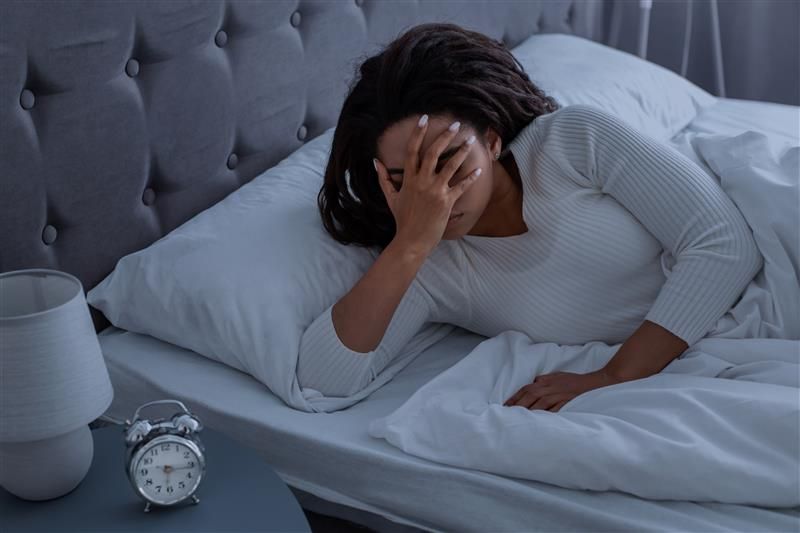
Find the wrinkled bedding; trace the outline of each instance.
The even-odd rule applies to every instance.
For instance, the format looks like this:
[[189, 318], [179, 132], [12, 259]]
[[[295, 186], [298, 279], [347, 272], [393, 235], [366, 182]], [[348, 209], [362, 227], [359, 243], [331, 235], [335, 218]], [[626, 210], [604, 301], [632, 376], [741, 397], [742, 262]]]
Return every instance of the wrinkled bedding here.
[[744, 290], [742, 296], [707, 335], [656, 375], [589, 391], [568, 402], [557, 412], [502, 406], [504, 401], [537, 375], [560, 371], [586, 373], [604, 366], [620, 346], [596, 342], [573, 346], [532, 342], [524, 333], [510, 330], [481, 342], [464, 358], [428, 382], [389, 415], [372, 421], [368, 432], [409, 454], [440, 463], [577, 489], [626, 492], [646, 499], [733, 503], [777, 507], [800, 506], [800, 207], [800, 147], [753, 130], [733, 135], [700, 134], [691, 139], [693, 149], [747, 219], [766, 264]]

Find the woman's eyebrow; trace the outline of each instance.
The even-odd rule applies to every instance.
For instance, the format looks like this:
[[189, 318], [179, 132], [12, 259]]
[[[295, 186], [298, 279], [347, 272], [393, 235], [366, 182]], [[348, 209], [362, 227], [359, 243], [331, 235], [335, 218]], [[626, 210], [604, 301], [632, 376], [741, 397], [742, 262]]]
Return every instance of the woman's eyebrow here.
[[[460, 146], [461, 145], [449, 148], [444, 151], [440, 155], [438, 159], [439, 162], [445, 161], [455, 153], [459, 150]], [[402, 175], [405, 169], [399, 168], [390, 168], [386, 170], [390, 174], [398, 174]]]

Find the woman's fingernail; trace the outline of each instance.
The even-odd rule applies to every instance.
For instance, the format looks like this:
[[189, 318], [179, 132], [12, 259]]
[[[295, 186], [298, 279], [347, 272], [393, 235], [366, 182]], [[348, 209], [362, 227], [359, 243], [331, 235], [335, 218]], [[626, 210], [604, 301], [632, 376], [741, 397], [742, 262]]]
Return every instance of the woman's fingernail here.
[[376, 172], [378, 171], [377, 162], [376, 158], [372, 158], [373, 164], [375, 168]]
[[475, 177], [479, 176], [482, 172], [482, 168], [480, 167], [478, 168], [477, 168], [474, 174]]
[[423, 127], [427, 122], [428, 120], [428, 116], [429, 115], [425, 114], [419, 119], [418, 124], [419, 127]]
[[461, 123], [459, 122], [461, 121], [457, 121], [453, 123], [450, 125], [449, 130], [453, 132], [458, 131], [459, 128]]
[[470, 145], [474, 143], [476, 139], [475, 135], [471, 135], [467, 140], [465, 144]]

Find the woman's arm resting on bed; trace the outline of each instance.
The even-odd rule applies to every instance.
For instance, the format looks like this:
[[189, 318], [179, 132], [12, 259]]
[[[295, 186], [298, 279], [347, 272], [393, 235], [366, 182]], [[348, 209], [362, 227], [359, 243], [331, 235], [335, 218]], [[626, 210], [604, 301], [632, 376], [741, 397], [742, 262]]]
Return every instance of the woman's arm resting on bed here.
[[610, 377], [619, 382], [644, 378], [659, 372], [673, 360], [684, 352], [689, 346], [686, 342], [658, 324], [645, 320], [641, 326], [624, 342], [612, 358], [603, 369]]
[[301, 337], [296, 372], [300, 387], [314, 389], [327, 396], [349, 397], [367, 386], [379, 372], [393, 360], [428, 320], [431, 310], [428, 299], [420, 293], [420, 286], [415, 282], [416, 274], [426, 257], [399, 241], [393, 240], [383, 251], [361, 280], [337, 303], [331, 305], [311, 323]]
[[590, 390], [627, 381], [644, 378], [659, 372], [689, 347], [686, 342], [658, 324], [645, 320], [641, 326], [624, 342], [605, 366], [595, 371], [585, 374], [566, 372], [556, 372], [536, 376], [532, 382], [522, 387], [503, 404], [506, 406], [520, 406], [530, 409], [543, 409], [555, 412], [572, 399]]
[[641, 326], [622, 344], [615, 354], [603, 368], [584, 374], [565, 372], [555, 372], [536, 376], [532, 382], [522, 387], [503, 404], [507, 406], [520, 406], [530, 409], [541, 409], [557, 412], [561, 407], [572, 399], [590, 390], [627, 381], [644, 378], [659, 372], [688, 348], [688, 344], [683, 340], [658, 324], [645, 320]]

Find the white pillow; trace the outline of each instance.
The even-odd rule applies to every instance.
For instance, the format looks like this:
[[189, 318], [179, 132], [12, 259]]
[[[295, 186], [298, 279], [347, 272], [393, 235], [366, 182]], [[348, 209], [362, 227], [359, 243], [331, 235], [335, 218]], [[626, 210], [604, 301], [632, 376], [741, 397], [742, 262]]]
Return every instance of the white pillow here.
[[566, 34], [538, 34], [530, 37], [510, 51], [523, 66], [530, 79], [548, 95], [554, 97], [562, 107], [579, 103], [592, 105], [618, 116], [640, 131], [660, 141], [667, 141], [691, 122], [701, 109], [715, 103], [716, 97], [670, 70], [631, 54], [582, 37]]
[[[302, 410], [315, 411], [299, 387], [295, 372], [301, 335], [316, 317], [350, 289], [377, 258], [376, 249], [340, 245], [324, 230], [316, 203], [335, 128], [331, 128], [285, 159], [147, 247], [121, 258], [112, 272], [86, 295], [88, 303], [103, 312], [114, 326], [161, 339], [223, 363], [254, 376], [288, 404]], [[342, 408], [369, 393], [367, 389], [357, 397], [330, 404], [329, 409]]]

